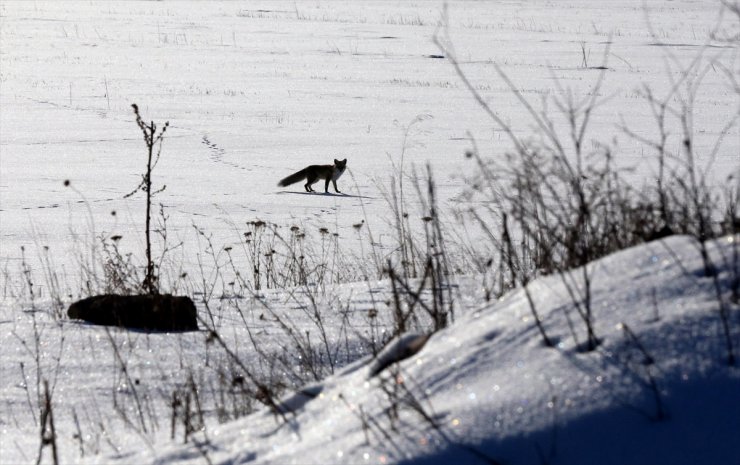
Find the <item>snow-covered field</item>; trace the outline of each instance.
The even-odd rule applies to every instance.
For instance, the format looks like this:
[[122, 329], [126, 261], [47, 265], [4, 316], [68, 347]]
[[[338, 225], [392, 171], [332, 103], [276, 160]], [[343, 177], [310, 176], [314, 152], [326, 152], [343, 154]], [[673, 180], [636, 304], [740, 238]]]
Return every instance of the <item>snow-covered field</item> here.
[[[39, 457], [42, 380], [50, 382], [60, 463], [174, 463], [439, 463], [495, 460], [506, 463], [740, 463], [740, 449], [733, 441], [740, 430], [740, 372], [727, 367], [713, 281], [700, 275], [701, 262], [693, 240], [681, 236], [620, 253], [592, 264], [596, 331], [605, 340], [596, 353], [577, 353], [566, 315], [574, 310], [566, 290], [555, 276], [529, 285], [547, 326], [560, 341], [556, 350], [542, 347], [521, 290], [486, 304], [478, 275], [459, 276], [454, 284], [458, 314], [454, 325], [434, 335], [414, 358], [369, 379], [373, 338], [390, 325], [382, 309], [390, 297], [389, 281], [346, 282], [314, 294], [311, 288], [271, 290], [254, 297], [238, 293], [220, 274], [233, 254], [236, 269], [245, 269], [249, 253], [237, 254], [251, 220], [275, 223], [287, 238], [295, 225], [315, 240], [314, 254], [331, 255], [339, 243], [343, 254], [356, 258], [393, 252], [395, 233], [388, 199], [392, 177], [432, 166], [441, 210], [460, 206], [475, 166], [463, 155], [475, 145], [484, 157], [502, 158], [511, 143], [477, 103], [433, 39], [448, 34], [456, 56], [473, 87], [521, 138], [531, 133], [534, 122], [496, 71], [497, 65], [539, 111], [544, 101], [558, 131], [567, 127], [549, 97], [572, 94], [575, 101], [589, 96], [603, 71], [604, 78], [587, 141], [614, 145], [617, 165], [632, 168], [635, 186], [655, 177], [651, 149], [619, 129], [624, 124], [641, 137], [656, 137], [655, 118], [641, 92], [647, 86], [661, 98], [677, 83], [691, 86], [693, 148], [717, 185], [740, 168], [740, 130], [730, 123], [739, 114], [737, 81], [739, 20], [715, 1], [449, 1], [447, 7], [436, 1], [193, 1], [0, 1], [0, 334], [0, 464], [29, 463]], [[109, 330], [51, 317], [54, 297], [68, 303], [83, 293], [101, 251], [92, 247], [102, 238], [121, 236], [116, 245], [139, 265], [143, 255], [143, 194], [126, 196], [141, 182], [146, 149], [130, 104], [137, 103], [145, 120], [169, 124], [153, 179], [167, 218], [167, 244], [173, 246], [162, 269], [168, 284], [199, 298], [199, 309], [248, 368], [273, 379], [319, 378], [308, 388], [314, 399], [286, 396], [286, 405], [301, 406], [281, 417], [259, 409], [245, 417], [239, 365], [205, 334], [154, 334]], [[278, 189], [276, 181], [306, 165], [329, 162], [347, 157], [349, 170], [337, 183], [345, 195], [306, 194], [299, 185]], [[295, 360], [279, 318], [315, 342], [322, 327], [338, 345], [333, 360], [318, 360], [319, 373], [307, 375], [309, 362], [286, 374], [285, 364]], [[206, 417], [184, 446], [181, 419], [171, 440], [172, 393], [186, 395], [191, 385], [198, 385]], [[732, 236], [711, 244], [723, 286], [731, 279]], [[407, 401], [393, 418], [391, 380], [402, 377], [417, 403]], [[427, 213], [411, 193], [404, 198], [413, 221]], [[683, 69], [696, 59], [715, 64], [684, 80]], [[740, 313], [730, 300], [734, 346], [740, 347]], [[654, 363], [641, 364], [641, 344]], [[362, 263], [345, 274], [366, 275]], [[666, 415], [658, 419], [655, 392]], [[50, 447], [43, 448], [43, 461], [52, 462]], [[313, 308], [320, 308], [324, 321], [317, 323]]]
[[[700, 278], [703, 265], [693, 240], [676, 236], [667, 241], [630, 249], [592, 264], [597, 334], [605, 341], [598, 353], [579, 354], [569, 332], [566, 313], [574, 314], [573, 303], [559, 277], [538, 280], [530, 287], [549, 333], [561, 341], [556, 348], [545, 348], [535, 329], [523, 291], [513, 292], [495, 304], [479, 305], [467, 300], [464, 315], [451, 327], [433, 335], [417, 355], [372, 378], [372, 357], [366, 357], [323, 381], [311, 385], [283, 401], [290, 412], [285, 420], [265, 411], [208, 430], [197, 446], [161, 445], [120, 458], [119, 463], [203, 463], [206, 454], [213, 463], [480, 463], [647, 464], [738, 463], [740, 450], [736, 443], [740, 414], [740, 371], [726, 366], [711, 279]], [[724, 240], [712, 245], [716, 260], [731, 255], [732, 241]], [[393, 386], [399, 378], [410, 392], [393, 393]], [[474, 292], [470, 283], [461, 283], [461, 293]], [[390, 420], [388, 412], [397, 403], [397, 420]], [[737, 309], [734, 316], [736, 342], [739, 335]], [[657, 292], [657, 309], [652, 291]]]

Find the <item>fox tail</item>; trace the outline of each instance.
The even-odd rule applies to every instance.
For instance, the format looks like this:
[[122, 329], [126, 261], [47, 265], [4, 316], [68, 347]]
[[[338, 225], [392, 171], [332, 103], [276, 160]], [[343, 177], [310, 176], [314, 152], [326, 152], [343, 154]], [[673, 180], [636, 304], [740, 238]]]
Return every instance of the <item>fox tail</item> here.
[[290, 185], [299, 182], [307, 177], [306, 169], [297, 172], [293, 174], [286, 177], [280, 181], [279, 180], [278, 186], [282, 187]]

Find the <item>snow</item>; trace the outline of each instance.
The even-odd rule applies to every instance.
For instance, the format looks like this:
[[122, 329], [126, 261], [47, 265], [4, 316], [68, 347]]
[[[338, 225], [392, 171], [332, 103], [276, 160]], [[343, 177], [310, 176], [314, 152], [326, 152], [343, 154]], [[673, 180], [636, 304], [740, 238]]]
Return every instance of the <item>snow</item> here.
[[[426, 463], [473, 462], [478, 453], [502, 463], [535, 463], [542, 457], [550, 463], [737, 463], [740, 451], [735, 444], [740, 418], [740, 370], [727, 367], [710, 277], [702, 277], [703, 264], [693, 238], [675, 237], [627, 250], [593, 263], [595, 329], [603, 344], [591, 354], [577, 351], [563, 314], [575, 310], [560, 277], [542, 278], [531, 284], [548, 333], [561, 341], [556, 348], [544, 347], [532, 322], [526, 299], [521, 291], [513, 291], [498, 302], [472, 308], [452, 326], [433, 335], [419, 352], [373, 378], [374, 360], [366, 357], [344, 370], [285, 399], [286, 420], [266, 410], [208, 430], [208, 446], [200, 445], [213, 463]], [[195, 445], [168, 445], [134, 455], [96, 457], [92, 462], [132, 463], [201, 463], [204, 457]], [[384, 412], [393, 404], [381, 386], [393, 386], [399, 379], [434, 421], [435, 427], [402, 401], [396, 431]], [[731, 253], [733, 238], [723, 238], [711, 244], [714, 260]], [[623, 325], [627, 325], [654, 362], [644, 365], [641, 352], [625, 336]], [[656, 402], [648, 383], [647, 370], [655, 379], [665, 417], [658, 420]], [[662, 295], [656, 320], [651, 290], [658, 289]], [[375, 425], [363, 427], [364, 417], [376, 419]], [[729, 270], [721, 269], [719, 279], [725, 279]]]
[[[676, 236], [614, 254], [590, 264], [595, 331], [602, 344], [593, 352], [578, 350], [587, 334], [560, 276], [532, 280], [528, 288], [555, 348], [544, 347], [521, 288], [489, 303], [472, 264], [452, 282], [457, 310], [454, 324], [430, 336], [422, 324], [380, 348], [392, 326], [390, 282], [376, 279], [372, 254], [383, 257], [397, 247], [388, 193], [400, 170], [411, 192], [412, 171], [433, 167], [441, 212], [460, 206], [473, 165], [464, 156], [474, 137], [481, 155], [502, 158], [510, 144], [479, 107], [433, 41], [444, 10], [442, 2], [362, 1], [134, 1], [70, 2], [6, 0], [0, 3], [0, 341], [0, 464], [34, 463], [40, 452], [39, 399], [46, 379], [51, 387], [60, 463], [463, 463], [642, 464], [740, 463], [740, 370], [729, 367], [713, 278], [705, 276], [695, 239]], [[518, 134], [529, 135], [534, 125], [492, 66], [499, 65], [535, 107], [546, 97], [571, 92], [576, 99], [590, 94], [608, 41], [612, 41], [600, 103], [589, 130], [594, 140], [615, 144], [619, 166], [632, 167], [635, 186], [650, 180], [655, 172], [645, 147], [618, 130], [622, 122], [643, 137], [655, 137], [655, 120], [639, 92], [644, 84], [664, 96], [684, 66], [699, 56], [716, 61], [693, 97], [696, 153], [717, 153], [698, 161], [714, 184], [739, 170], [740, 137], [736, 125], [723, 137], [724, 125], [737, 115], [738, 96], [721, 70], [737, 70], [737, 45], [710, 38], [737, 34], [737, 21], [718, 22], [718, 1], [641, 2], [636, 0], [491, 2], [455, 0], [447, 3], [449, 30], [457, 55], [472, 84]], [[125, 196], [140, 183], [145, 151], [130, 104], [137, 103], [145, 120], [170, 124], [153, 178], [166, 212], [169, 253], [163, 267], [165, 285], [197, 298], [199, 311], [244, 365], [240, 368], [206, 333], [160, 334], [100, 328], [53, 316], [87, 291], [100, 289], [100, 238], [119, 234], [118, 248], [140, 266], [143, 253], [143, 195]], [[243, 271], [251, 258], [241, 241], [252, 220], [273, 223], [286, 238], [292, 225], [307, 233], [315, 254], [340, 256], [353, 265], [340, 269], [345, 282], [270, 289], [249, 296], [234, 286], [228, 263]], [[278, 180], [309, 164], [328, 163], [347, 157], [349, 171], [337, 182], [345, 195], [307, 195], [301, 188], [276, 188]], [[190, 381], [198, 383], [206, 410], [205, 428], [185, 438], [181, 419], [171, 439], [172, 394], [186, 395]], [[245, 369], [287, 384], [273, 411], [239, 390]], [[720, 285], [728, 290], [737, 235], [708, 242]], [[285, 327], [317, 346], [324, 330], [336, 355], [311, 364], [293, 347]], [[740, 349], [740, 313], [726, 291], [734, 347]], [[405, 196], [412, 220], [426, 214], [419, 198]], [[473, 230], [471, 244], [484, 245]], [[42, 463], [53, 461], [46, 446]], [[557, 129], [565, 123], [552, 112]], [[576, 269], [568, 279], [580, 284]]]

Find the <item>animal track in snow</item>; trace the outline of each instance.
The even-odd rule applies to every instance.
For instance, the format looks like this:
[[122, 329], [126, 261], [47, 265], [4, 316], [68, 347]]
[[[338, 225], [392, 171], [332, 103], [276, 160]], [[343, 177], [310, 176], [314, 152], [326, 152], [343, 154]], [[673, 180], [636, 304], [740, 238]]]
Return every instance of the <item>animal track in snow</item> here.
[[203, 135], [202, 139], [202, 143], [206, 145], [210, 151], [210, 155], [209, 157], [213, 162], [218, 163], [222, 163], [229, 166], [239, 169], [245, 170], [245, 168], [236, 163], [229, 161], [227, 161], [224, 157], [226, 153], [226, 150], [220, 147], [209, 139], [207, 135]]

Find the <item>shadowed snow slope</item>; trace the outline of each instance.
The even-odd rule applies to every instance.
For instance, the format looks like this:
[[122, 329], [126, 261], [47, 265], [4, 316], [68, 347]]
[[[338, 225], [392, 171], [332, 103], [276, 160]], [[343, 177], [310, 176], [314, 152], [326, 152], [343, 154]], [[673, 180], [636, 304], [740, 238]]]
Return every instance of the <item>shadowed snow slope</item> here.
[[[534, 325], [524, 292], [517, 290], [458, 319], [452, 327], [433, 335], [419, 352], [369, 378], [374, 362], [363, 359], [323, 382], [309, 387], [298, 403], [294, 394], [285, 399], [294, 407], [286, 420], [264, 411], [208, 431], [197, 446], [162, 444], [137, 456], [107, 457], [99, 460], [132, 463], [203, 463], [205, 453], [213, 464], [268, 463], [452, 463], [651, 464], [740, 463], [740, 447], [736, 444], [740, 413], [740, 370], [728, 366], [726, 345], [713, 278], [706, 277], [696, 241], [685, 237], [673, 237], [614, 254], [589, 266], [594, 330], [601, 343], [595, 352], [578, 351], [579, 344], [585, 341], [586, 329], [571, 296], [584, 308], [582, 270], [576, 270], [571, 277], [545, 277], [530, 284], [534, 300], [549, 336], [559, 342], [555, 348], [545, 347]], [[709, 243], [709, 252], [717, 268], [725, 305], [731, 306], [729, 289], [735, 236]], [[731, 308], [732, 337], [736, 349], [740, 343], [737, 305]]]

